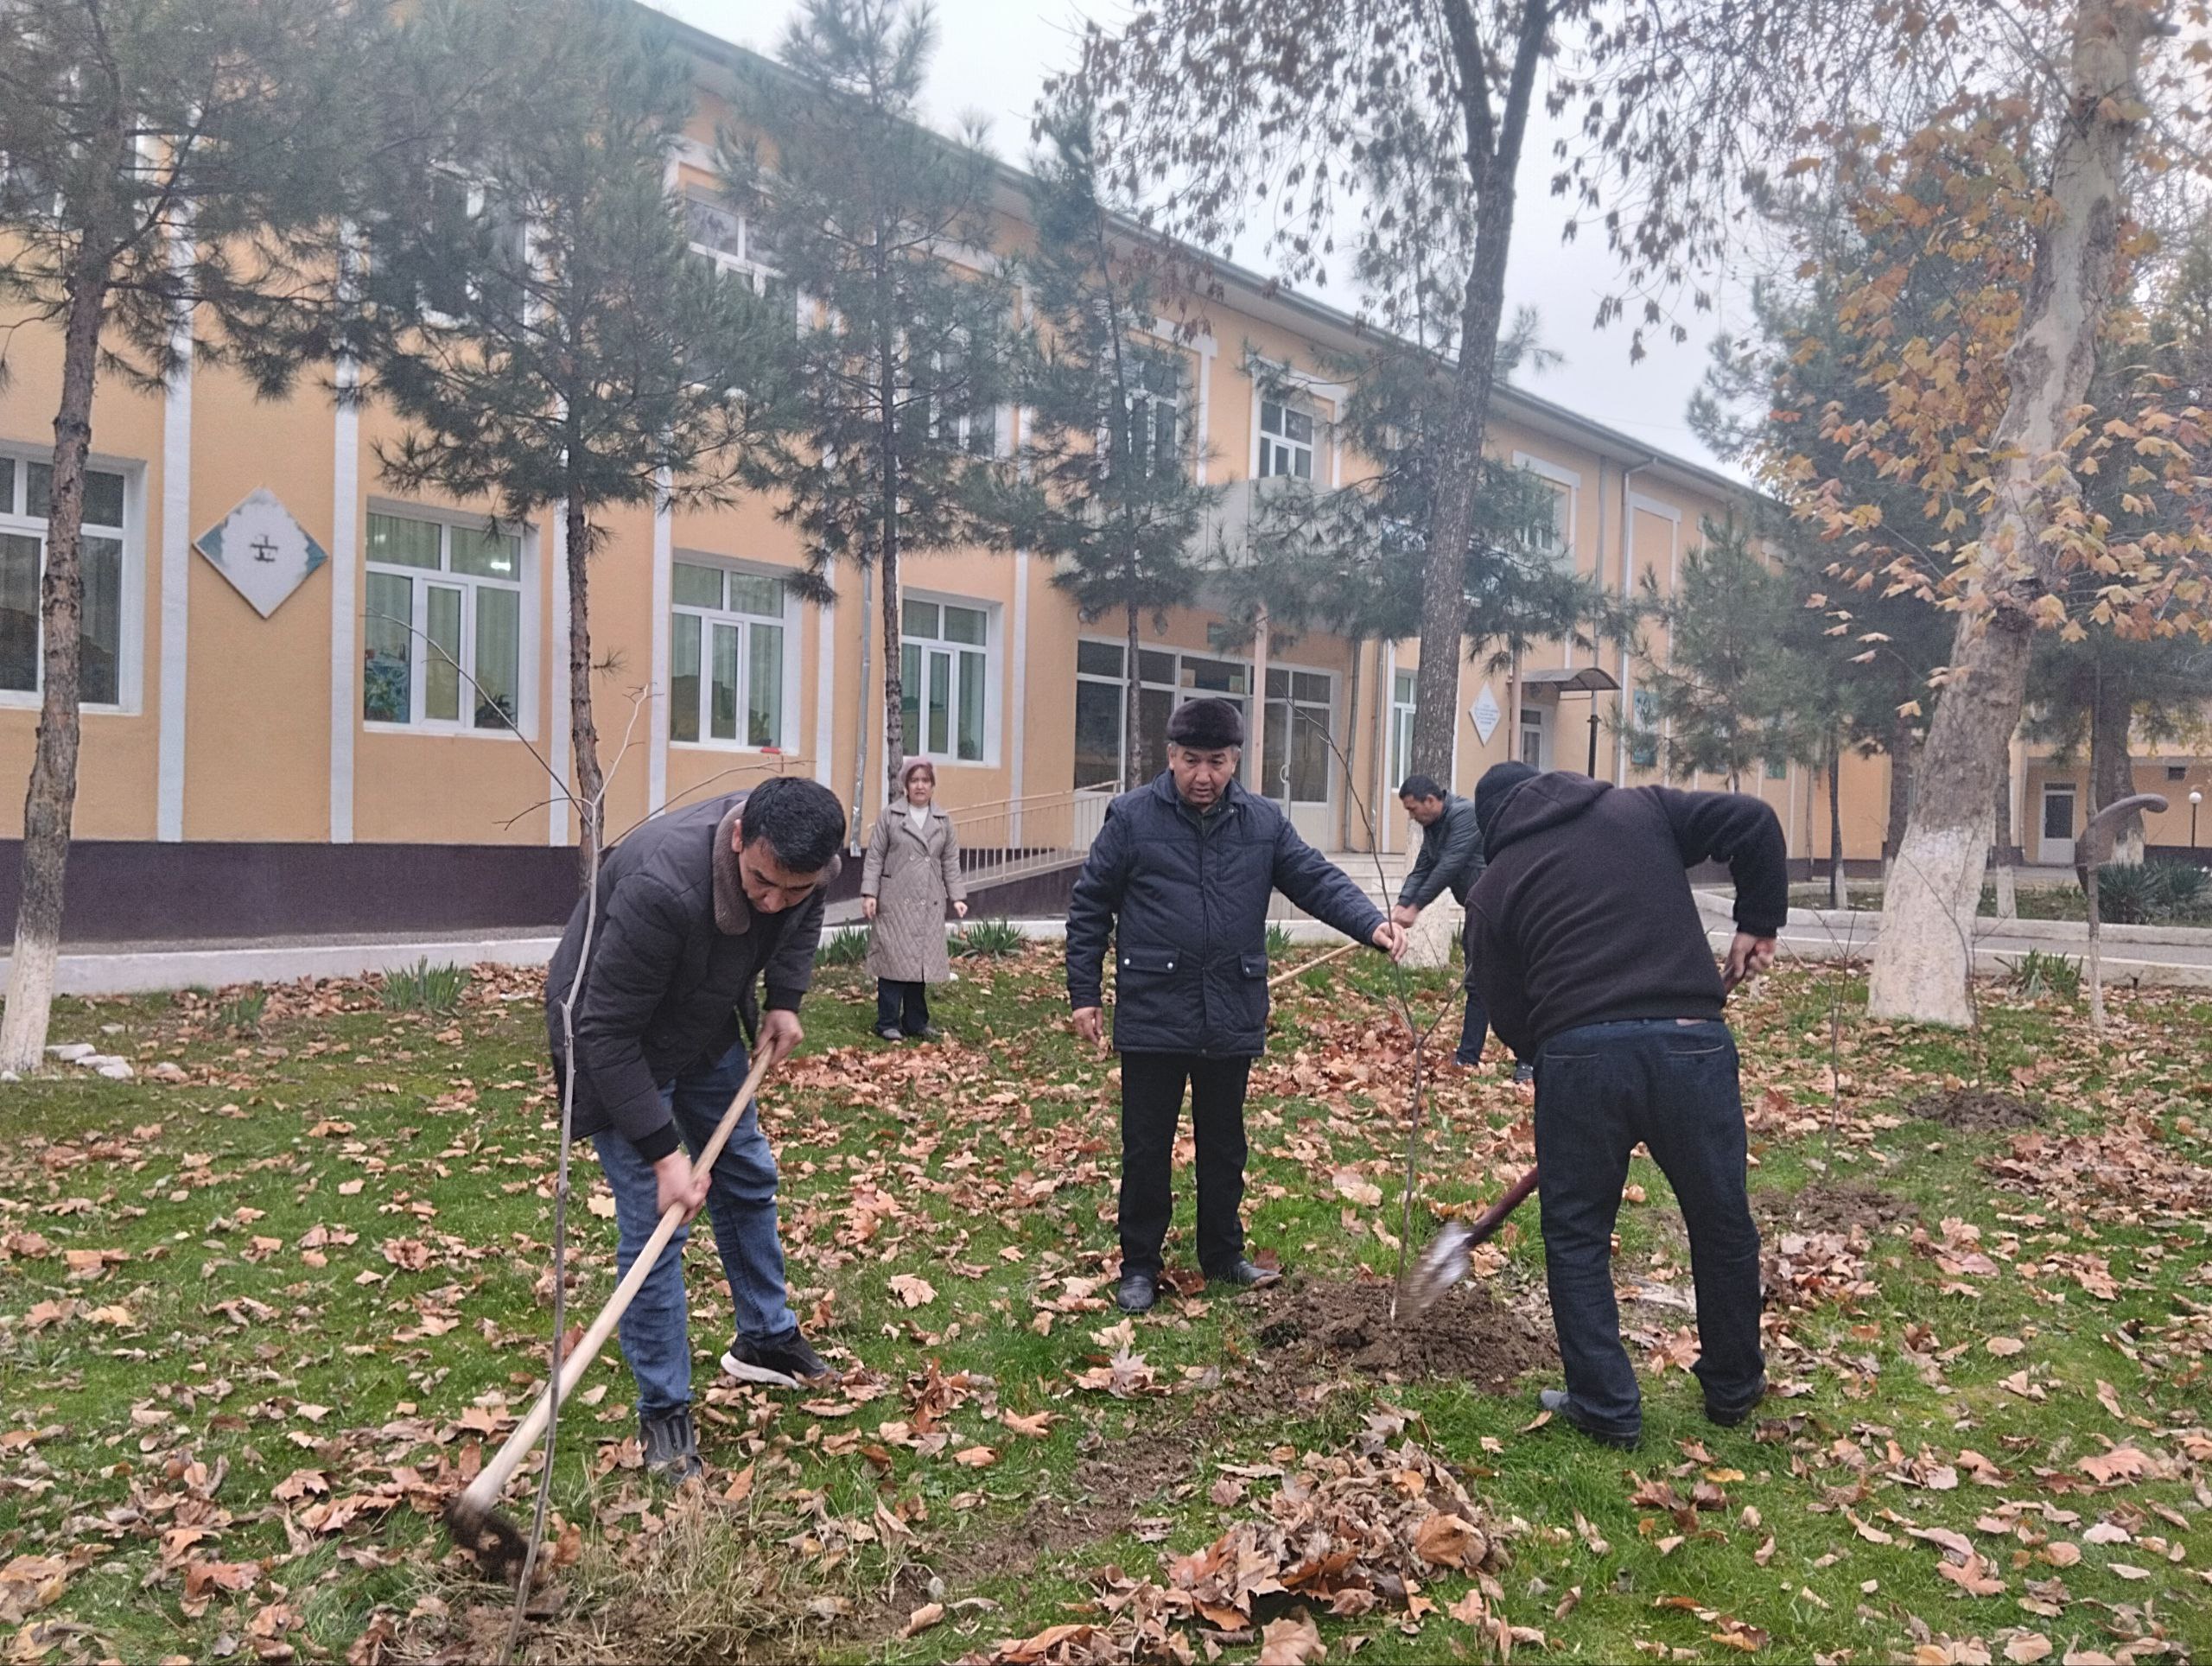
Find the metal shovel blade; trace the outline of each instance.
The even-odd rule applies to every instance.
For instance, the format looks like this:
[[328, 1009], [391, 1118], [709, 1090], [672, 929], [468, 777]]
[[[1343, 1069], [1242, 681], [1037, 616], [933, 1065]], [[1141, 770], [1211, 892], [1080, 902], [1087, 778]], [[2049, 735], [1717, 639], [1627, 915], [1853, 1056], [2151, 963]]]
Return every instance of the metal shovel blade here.
[[1470, 1270], [1470, 1252], [1475, 1242], [1475, 1234], [1463, 1222], [1447, 1222], [1402, 1275], [1394, 1305], [1395, 1317], [1401, 1320], [1424, 1313]]

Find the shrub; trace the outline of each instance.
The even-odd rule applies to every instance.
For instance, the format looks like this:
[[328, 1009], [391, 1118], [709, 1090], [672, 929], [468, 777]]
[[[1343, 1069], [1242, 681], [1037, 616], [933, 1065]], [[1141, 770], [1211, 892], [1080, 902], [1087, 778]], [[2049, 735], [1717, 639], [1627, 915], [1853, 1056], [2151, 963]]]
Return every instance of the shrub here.
[[268, 992], [264, 989], [255, 987], [244, 989], [220, 1008], [219, 1019], [225, 1027], [233, 1031], [257, 1033], [261, 1027], [268, 1000]]
[[2160, 924], [2188, 921], [2212, 912], [2212, 881], [2202, 869], [2182, 862], [2106, 863], [2097, 869], [2100, 913], [2104, 922], [2119, 925]]
[[387, 1010], [448, 1014], [457, 1010], [469, 977], [465, 969], [451, 964], [432, 966], [425, 957], [411, 968], [386, 972], [383, 983], [382, 1003]]
[[1294, 947], [1294, 941], [1287, 927], [1280, 923], [1270, 923], [1267, 929], [1265, 943], [1266, 951], [1270, 959], [1280, 959], [1287, 956]]
[[2024, 997], [2033, 1002], [2052, 994], [2070, 1003], [2078, 997], [2082, 976], [2082, 963], [2076, 959], [2033, 950], [2016, 961], [2006, 962], [2013, 987]]
[[973, 923], [954, 935], [953, 952], [964, 957], [1001, 958], [1018, 955], [1026, 945], [1027, 938], [1010, 919], [1003, 918]]
[[821, 941], [816, 958], [817, 965], [824, 967], [843, 967], [861, 964], [865, 961], [870, 934], [865, 927], [848, 925], [833, 932]]

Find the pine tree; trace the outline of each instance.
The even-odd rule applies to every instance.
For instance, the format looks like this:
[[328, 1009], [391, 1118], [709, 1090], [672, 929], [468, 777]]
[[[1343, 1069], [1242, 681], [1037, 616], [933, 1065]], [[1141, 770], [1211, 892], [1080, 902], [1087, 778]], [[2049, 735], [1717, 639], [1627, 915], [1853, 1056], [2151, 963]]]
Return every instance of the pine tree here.
[[1088, 109], [1065, 105], [1045, 116], [1029, 192], [1038, 244], [1026, 270], [1028, 310], [1019, 374], [1026, 422], [1019, 476], [991, 472], [982, 478], [982, 523], [998, 541], [1058, 560], [1054, 582], [1071, 597], [1085, 622], [1116, 614], [1123, 626], [1122, 786], [1135, 786], [1147, 748], [1141, 717], [1140, 622], [1194, 601], [1205, 571], [1201, 545], [1219, 489], [1199, 483], [1194, 438], [1185, 423], [1192, 391], [1179, 344], [1156, 335], [1165, 280], [1148, 242], [1120, 232], [1098, 193]]
[[568, 697], [582, 874], [589, 874], [604, 835], [588, 594], [606, 510], [620, 506], [680, 506], [734, 498], [745, 455], [785, 417], [782, 377], [793, 323], [790, 294], [721, 270], [690, 246], [715, 236], [711, 209], [671, 198], [664, 175], [692, 103], [690, 67], [648, 14], [622, 0], [467, 0], [421, 26], [425, 58], [485, 73], [467, 120], [447, 130], [429, 154], [394, 153], [382, 170], [360, 262], [360, 341], [372, 395], [388, 400], [408, 426], [378, 457], [385, 478], [400, 488], [492, 500], [500, 520], [518, 523], [558, 506], [569, 596]]
[[[780, 271], [804, 299], [791, 361], [798, 397], [796, 425], [785, 440], [747, 458], [748, 479], [780, 498], [778, 513], [802, 531], [817, 577], [847, 562], [880, 585], [886, 802], [907, 752], [906, 709], [918, 709], [919, 691], [905, 688], [901, 556], [978, 541], [975, 478], [1001, 450], [999, 408], [1007, 394], [1013, 283], [991, 250], [990, 200], [1000, 175], [977, 130], [949, 139], [922, 124], [917, 105], [936, 35], [929, 11], [918, 0], [810, 0], [781, 47], [782, 68], [765, 67], [741, 85], [738, 108], [754, 133], [772, 135], [772, 156], [755, 140], [726, 140], [722, 164], [728, 190], [761, 229]], [[862, 822], [868, 734], [863, 726], [855, 764], [855, 839]], [[872, 684], [863, 626], [861, 686]]]
[[[0, 1070], [29, 1071], [41, 1059], [53, 990], [77, 782], [85, 569], [83, 521], [96, 380], [104, 374], [156, 392], [188, 361], [233, 363], [269, 397], [283, 394], [326, 335], [331, 293], [318, 257], [365, 151], [378, 88], [366, 65], [385, 24], [378, 0], [12, 0], [0, 7], [0, 294], [16, 318], [57, 330], [61, 350], [35, 649], [41, 703], [36, 750], [25, 799], [21, 893], [5, 1019], [0, 1022]], [[32, 339], [12, 327], [0, 341], [0, 377], [7, 352]]]

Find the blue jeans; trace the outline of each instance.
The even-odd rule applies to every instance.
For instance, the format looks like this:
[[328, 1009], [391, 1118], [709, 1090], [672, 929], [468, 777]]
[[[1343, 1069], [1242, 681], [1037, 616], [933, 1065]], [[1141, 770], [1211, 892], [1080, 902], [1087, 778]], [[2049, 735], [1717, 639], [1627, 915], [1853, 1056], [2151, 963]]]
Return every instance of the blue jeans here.
[[1649, 1020], [1601, 1023], [1565, 1031], [1546, 1040], [1537, 1057], [1535, 1116], [1548, 1285], [1571, 1401], [1580, 1419], [1601, 1433], [1634, 1436], [1641, 1428], [1640, 1396], [1634, 1370], [1621, 1339], [1609, 1247], [1632, 1148], [1643, 1141], [1676, 1193], [1689, 1237], [1701, 1354], [1694, 1367], [1709, 1407], [1726, 1414], [1746, 1409], [1764, 1390], [1758, 1237], [1747, 1204], [1745, 1128], [1740, 1102], [1737, 1051], [1728, 1027], [1717, 1021]]
[[[748, 1105], [712, 1170], [707, 1208], [733, 1299], [739, 1339], [760, 1344], [786, 1336], [798, 1327], [786, 1298], [785, 1261], [778, 1232], [776, 1160], [760, 1127], [757, 1103]], [[681, 1256], [690, 1228], [680, 1226], [619, 1322], [621, 1348], [638, 1384], [640, 1415], [660, 1415], [690, 1404], [691, 1358]], [[658, 1224], [658, 1189], [652, 1168], [623, 1135], [611, 1130], [594, 1136], [594, 1145], [614, 1198], [619, 1233], [618, 1279], [626, 1275]], [[680, 1137], [695, 1159], [710, 1138], [749, 1070], [748, 1053], [741, 1040], [721, 1059], [690, 1069], [661, 1089]]]

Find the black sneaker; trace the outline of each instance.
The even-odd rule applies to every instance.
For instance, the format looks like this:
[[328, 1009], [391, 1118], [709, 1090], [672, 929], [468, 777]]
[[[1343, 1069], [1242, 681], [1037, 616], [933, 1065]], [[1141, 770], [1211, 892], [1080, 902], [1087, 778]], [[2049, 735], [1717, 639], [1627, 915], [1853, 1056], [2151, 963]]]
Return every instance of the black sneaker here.
[[703, 1473], [693, 1419], [688, 1407], [657, 1415], [640, 1415], [639, 1435], [645, 1470], [652, 1478], [675, 1485]]
[[1136, 1271], [1123, 1276], [1118, 1287], [1116, 1298], [1117, 1307], [1125, 1313], [1140, 1313], [1151, 1310], [1157, 1300], [1157, 1280], [1155, 1275]]
[[1241, 1258], [1231, 1267], [1220, 1271], [1207, 1271], [1207, 1282], [1248, 1288], [1261, 1288], [1280, 1281], [1282, 1275], [1280, 1269], [1265, 1268], [1248, 1259]]
[[1723, 1408], [1709, 1399], [1705, 1401], [1704, 1412], [1708, 1421], [1719, 1427], [1732, 1428], [1742, 1425], [1764, 1399], [1766, 1390], [1763, 1381], [1758, 1391], [1747, 1400], [1736, 1406]]
[[1541, 1389], [1539, 1394], [1540, 1404], [1544, 1410], [1554, 1414], [1590, 1439], [1602, 1445], [1624, 1450], [1635, 1449], [1640, 1442], [1640, 1431], [1624, 1434], [1597, 1428], [1586, 1421], [1573, 1405], [1567, 1391], [1560, 1389]]
[[794, 1389], [830, 1387], [840, 1380], [839, 1374], [821, 1358], [796, 1328], [785, 1336], [760, 1345], [739, 1339], [720, 1360], [723, 1373], [739, 1381]]

